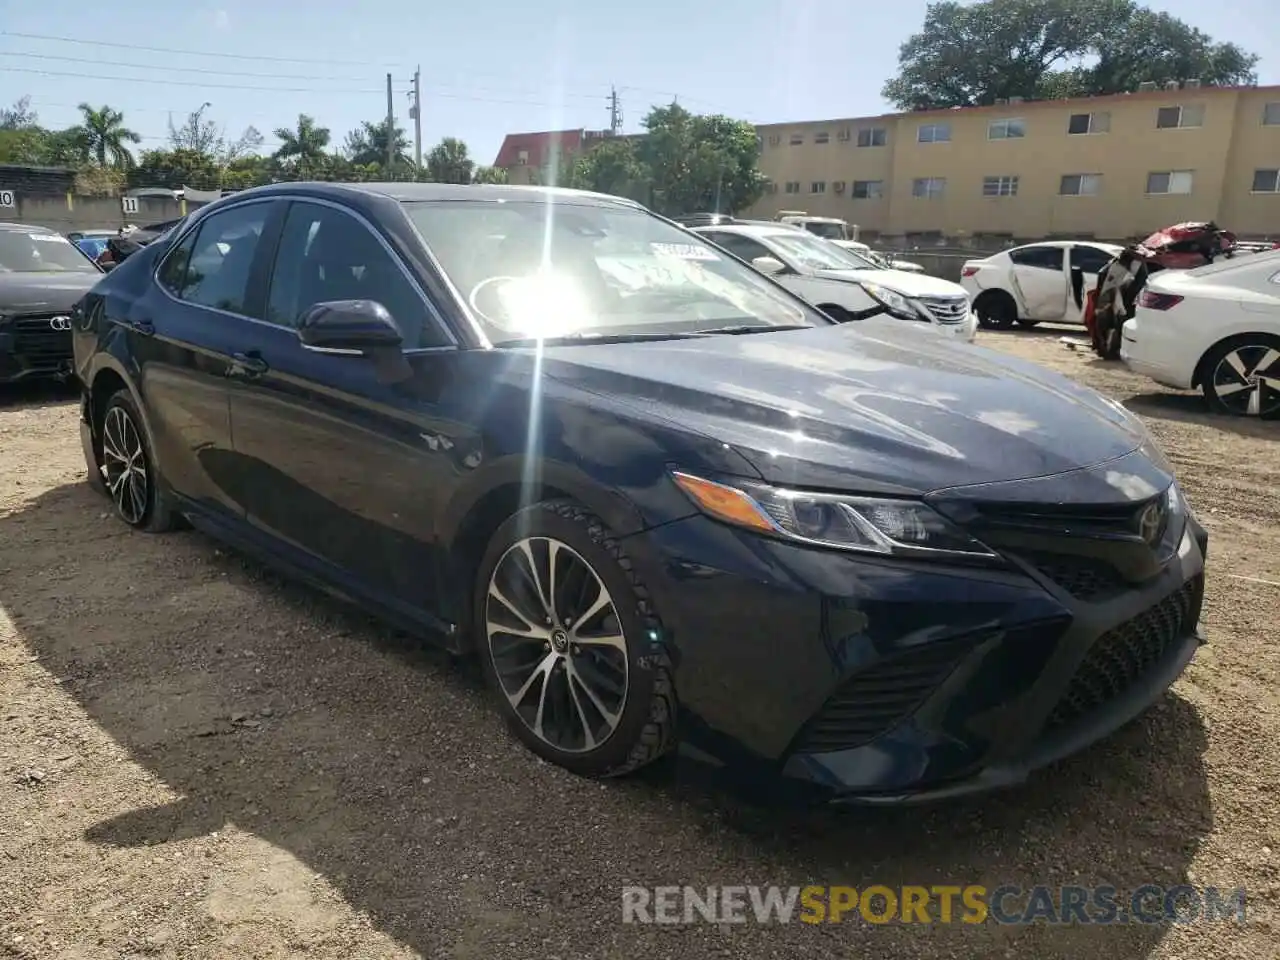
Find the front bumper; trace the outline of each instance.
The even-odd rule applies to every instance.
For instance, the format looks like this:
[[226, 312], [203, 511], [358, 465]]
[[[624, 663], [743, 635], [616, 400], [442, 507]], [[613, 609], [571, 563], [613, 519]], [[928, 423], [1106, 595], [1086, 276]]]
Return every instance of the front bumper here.
[[68, 379], [74, 375], [74, 366], [71, 331], [52, 329], [49, 318], [20, 318], [0, 326], [0, 383], [10, 383], [30, 379], [49, 378]]
[[1034, 771], [1109, 735], [1155, 702], [1189, 664], [1197, 647], [1207, 535], [1190, 515], [1176, 554], [1153, 579], [1098, 600], [1077, 600], [1064, 585], [1028, 572], [912, 564], [812, 549], [748, 535], [700, 516], [678, 521], [634, 538], [672, 653], [682, 711], [682, 739], [691, 752], [748, 773], [772, 776], [826, 799], [867, 803], [897, 803], [955, 796], [1019, 783]]

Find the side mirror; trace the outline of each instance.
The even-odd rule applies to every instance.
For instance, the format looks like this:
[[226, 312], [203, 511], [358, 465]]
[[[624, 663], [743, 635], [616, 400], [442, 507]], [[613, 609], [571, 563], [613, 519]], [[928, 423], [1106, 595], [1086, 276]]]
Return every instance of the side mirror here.
[[755, 257], [751, 262], [753, 267], [759, 271], [767, 275], [776, 275], [786, 270], [786, 265], [776, 258], [769, 256]]
[[305, 348], [323, 351], [338, 351], [365, 354], [401, 349], [403, 335], [388, 310], [380, 303], [370, 300], [341, 300], [316, 303], [304, 311], [298, 321], [297, 330], [300, 341]]

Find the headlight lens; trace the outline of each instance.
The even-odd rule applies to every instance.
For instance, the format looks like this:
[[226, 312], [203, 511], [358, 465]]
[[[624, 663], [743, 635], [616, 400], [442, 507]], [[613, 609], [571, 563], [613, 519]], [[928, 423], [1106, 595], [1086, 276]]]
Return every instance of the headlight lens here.
[[999, 559], [995, 553], [919, 501], [808, 493], [743, 481], [728, 485], [681, 472], [672, 472], [676, 483], [700, 509], [714, 518], [761, 533], [822, 546], [874, 554], [929, 558], [964, 558], [989, 561]]
[[879, 302], [893, 315], [903, 319], [916, 320], [924, 319], [910, 300], [902, 294], [878, 284], [864, 281], [861, 285], [866, 292]]

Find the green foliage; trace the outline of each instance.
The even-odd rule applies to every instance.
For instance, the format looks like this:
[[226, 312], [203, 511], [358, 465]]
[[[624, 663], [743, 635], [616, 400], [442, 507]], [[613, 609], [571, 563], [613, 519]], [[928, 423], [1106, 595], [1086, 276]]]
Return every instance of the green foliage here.
[[466, 144], [455, 138], [445, 138], [429, 152], [424, 165], [428, 181], [434, 182], [464, 184], [472, 182], [472, 177], [476, 164], [470, 159]]
[[475, 183], [492, 184], [507, 184], [509, 179], [507, 171], [501, 167], [483, 166], [478, 166], [475, 170], [471, 181]]
[[[385, 119], [377, 123], [364, 121], [358, 129], [347, 134], [343, 152], [352, 163], [363, 166], [374, 164], [381, 166], [385, 164], [388, 150], [388, 123]], [[391, 128], [391, 137], [396, 164], [411, 165], [408, 140], [405, 131], [394, 124]]]
[[310, 174], [325, 168], [327, 156], [325, 152], [329, 145], [331, 136], [328, 128], [318, 126], [313, 117], [300, 113], [294, 129], [280, 127], [273, 132], [281, 144], [272, 157], [285, 168], [299, 174], [298, 179], [310, 179]]
[[566, 185], [575, 188], [623, 196], [643, 202], [648, 202], [649, 185], [646, 168], [637, 155], [634, 142], [631, 138], [615, 138], [602, 141], [574, 162], [567, 178]]
[[83, 116], [79, 131], [84, 149], [99, 167], [113, 166], [119, 168], [127, 168], [133, 165], [134, 159], [127, 145], [141, 143], [141, 136], [123, 125], [123, 114], [106, 105], [96, 109], [87, 103], [81, 103], [78, 108]]
[[898, 76], [885, 83], [882, 95], [903, 110], [988, 105], [1001, 98], [1020, 97], [1030, 99], [1098, 95], [1132, 91], [1143, 80], [1162, 82], [1198, 78], [1204, 85], [1231, 85], [1255, 82], [1257, 57], [1230, 43], [1215, 43], [1208, 35], [1165, 13], [1156, 13], [1130, 0], [989, 0], [968, 4], [949, 1], [929, 4], [922, 29], [900, 47]]

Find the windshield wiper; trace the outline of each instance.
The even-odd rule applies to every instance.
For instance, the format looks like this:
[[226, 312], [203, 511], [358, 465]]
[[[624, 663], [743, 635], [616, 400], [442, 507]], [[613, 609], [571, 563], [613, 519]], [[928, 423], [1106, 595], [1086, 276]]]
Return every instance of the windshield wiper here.
[[812, 329], [809, 325], [797, 324], [799, 325], [777, 325], [773, 326], [753, 325], [731, 325], [696, 331], [696, 336], [737, 335], [760, 333], [770, 333], [789, 330]]

